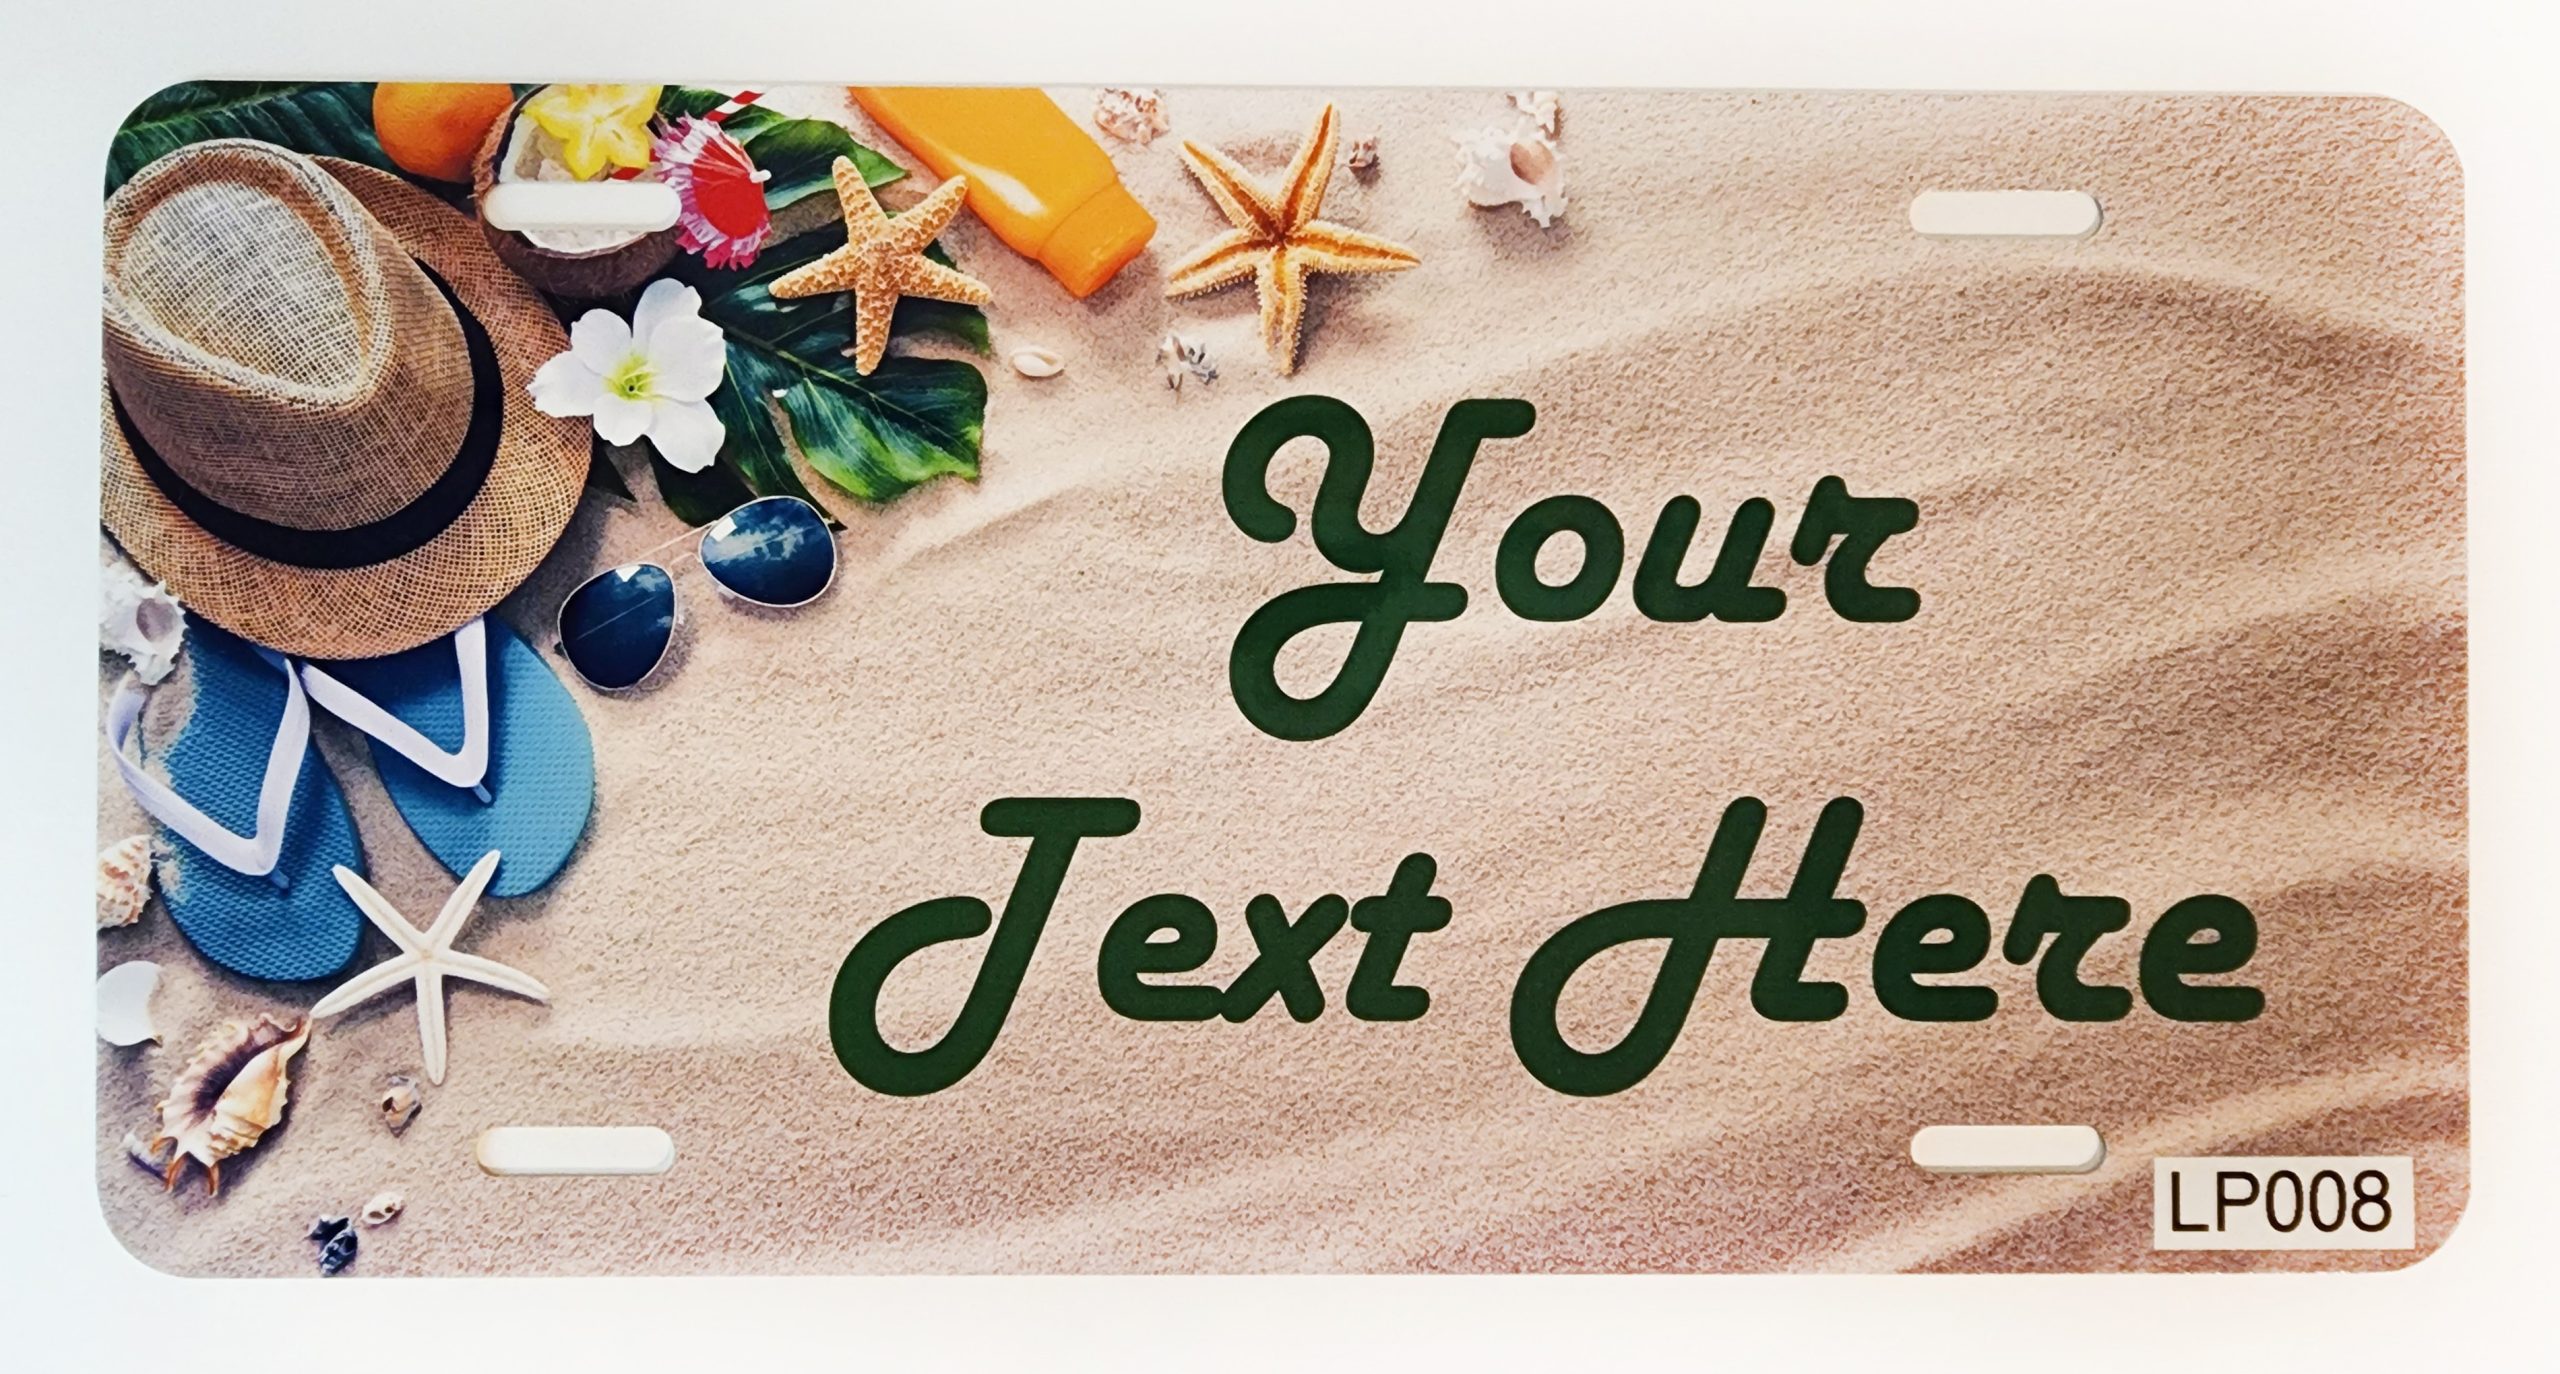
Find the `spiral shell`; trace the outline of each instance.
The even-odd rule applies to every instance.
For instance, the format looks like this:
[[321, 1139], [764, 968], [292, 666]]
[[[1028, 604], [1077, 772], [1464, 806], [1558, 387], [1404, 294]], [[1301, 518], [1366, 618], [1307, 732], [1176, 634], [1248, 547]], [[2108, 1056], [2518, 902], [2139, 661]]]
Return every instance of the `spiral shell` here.
[[102, 929], [134, 925], [150, 899], [153, 877], [151, 838], [147, 833], [130, 836], [99, 851], [96, 885], [97, 925]]

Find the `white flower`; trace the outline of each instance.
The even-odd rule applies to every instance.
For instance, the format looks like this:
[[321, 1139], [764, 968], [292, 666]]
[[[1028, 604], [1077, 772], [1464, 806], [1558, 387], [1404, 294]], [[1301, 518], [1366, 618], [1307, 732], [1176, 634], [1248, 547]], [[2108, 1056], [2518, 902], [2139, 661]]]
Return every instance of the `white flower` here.
[[625, 445], [646, 436], [671, 466], [692, 473], [709, 468], [725, 437], [725, 428], [706, 399], [723, 381], [726, 352], [722, 330], [701, 318], [699, 292], [669, 278], [652, 282], [641, 295], [629, 325], [605, 309], [590, 310], [571, 326], [571, 348], [538, 368], [528, 387], [538, 409], [553, 416], [592, 416], [595, 432], [610, 444]]
[[148, 580], [120, 557], [103, 568], [103, 599], [99, 617], [100, 647], [127, 656], [143, 683], [158, 684], [171, 673], [182, 644], [185, 612], [163, 583]]

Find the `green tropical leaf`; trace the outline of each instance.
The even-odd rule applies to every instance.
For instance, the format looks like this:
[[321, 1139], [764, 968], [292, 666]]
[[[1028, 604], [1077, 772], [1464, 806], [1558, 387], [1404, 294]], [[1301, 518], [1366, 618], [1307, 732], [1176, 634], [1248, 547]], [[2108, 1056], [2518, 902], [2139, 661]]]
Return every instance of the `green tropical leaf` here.
[[591, 436], [590, 466], [585, 485], [589, 490], [599, 490], [627, 501], [636, 499], [616, 466], [611, 455], [611, 447], [599, 436]]
[[218, 81], [182, 83], [168, 87], [137, 104], [114, 136], [109, 153], [106, 190], [110, 194], [143, 167], [178, 148], [211, 139], [239, 137], [267, 141], [306, 154], [340, 157], [398, 173], [383, 152], [372, 129], [372, 83], [270, 83]]
[[[770, 282], [842, 245], [841, 230], [820, 230], [768, 245], [751, 268], [741, 271], [707, 269], [698, 258], [686, 258], [672, 270], [703, 293], [703, 315], [723, 330], [729, 343], [727, 380], [712, 399], [729, 431], [721, 462], [761, 494], [801, 494], [768, 398], [779, 408], [803, 457], [825, 480], [866, 501], [885, 501], [939, 475], [976, 478], [987, 385], [976, 367], [961, 361], [891, 356], [869, 376], [858, 375], [841, 351], [852, 337], [853, 302], [843, 293], [783, 300], [770, 295]], [[973, 308], [912, 301], [902, 303], [892, 329], [900, 335], [927, 328], [959, 336], [984, 335], [984, 316]]]
[[649, 461], [662, 499], [677, 518], [690, 526], [708, 525], [756, 496], [732, 469], [718, 462], [698, 473], [687, 473], [672, 466], [652, 448]]
[[789, 448], [774, 416], [775, 402], [766, 394], [739, 381], [732, 361], [731, 374], [709, 399], [727, 432], [723, 452], [739, 478], [758, 495], [789, 495], [808, 502], [833, 524], [837, 523], [826, 504], [809, 491], [790, 459]]
[[868, 185], [875, 189], [905, 177], [906, 171], [853, 138], [848, 131], [832, 122], [814, 119], [777, 120], [739, 138], [758, 168], [771, 174], [765, 188], [768, 208], [778, 212], [813, 194], [826, 193], [832, 198], [834, 160], [839, 157], [850, 158]]
[[790, 423], [792, 436], [811, 466], [830, 482], [866, 501], [883, 502], [938, 476], [978, 477], [986, 386], [977, 368], [959, 361], [910, 358], [888, 358], [868, 377], [856, 377], [846, 359], [748, 347], [732, 349], [731, 377], [742, 385], [771, 388]]

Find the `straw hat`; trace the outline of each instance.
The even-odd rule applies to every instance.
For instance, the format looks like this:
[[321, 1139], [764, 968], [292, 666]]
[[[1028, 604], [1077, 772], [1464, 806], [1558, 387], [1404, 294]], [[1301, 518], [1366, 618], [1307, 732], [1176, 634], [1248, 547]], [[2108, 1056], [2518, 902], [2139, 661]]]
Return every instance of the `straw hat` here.
[[103, 521], [131, 558], [196, 612], [252, 641], [298, 656], [352, 658], [385, 655], [444, 636], [489, 608], [527, 576], [565, 529], [589, 468], [584, 426], [537, 411], [525, 383], [567, 340], [557, 318], [460, 213], [388, 173], [244, 139], [189, 145], [145, 167], [106, 202]]

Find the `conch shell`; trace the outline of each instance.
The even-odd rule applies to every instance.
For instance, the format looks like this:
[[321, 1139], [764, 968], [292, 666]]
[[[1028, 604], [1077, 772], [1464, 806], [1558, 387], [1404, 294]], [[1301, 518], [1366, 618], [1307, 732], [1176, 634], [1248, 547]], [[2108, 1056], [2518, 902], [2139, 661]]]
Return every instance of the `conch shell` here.
[[1515, 132], [1489, 127], [1454, 135], [1459, 158], [1458, 188], [1470, 203], [1483, 208], [1517, 204], [1544, 229], [1566, 209], [1562, 157], [1551, 142], [1533, 130], [1524, 128]]
[[192, 1060], [179, 1071], [159, 1108], [162, 1128], [148, 1146], [155, 1153], [164, 1142], [174, 1146], [163, 1176], [165, 1188], [173, 1189], [190, 1157], [204, 1166], [208, 1193], [219, 1193], [219, 1163], [252, 1148], [284, 1115], [289, 1085], [287, 1063], [307, 1043], [310, 1019], [261, 1015], [253, 1020], [226, 1022], [201, 1044]]
[[1162, 97], [1159, 91], [1110, 88], [1102, 91], [1097, 98], [1093, 119], [1098, 128], [1115, 138], [1144, 147], [1150, 145], [1153, 138], [1170, 130], [1170, 121], [1162, 106]]
[[152, 893], [153, 859], [149, 833], [132, 835], [99, 851], [96, 884], [97, 924], [100, 929], [133, 925], [138, 920]]
[[102, 570], [103, 598], [98, 619], [101, 648], [127, 656], [142, 682], [157, 685], [173, 670], [182, 643], [185, 620], [185, 611], [162, 583], [146, 580], [134, 567], [118, 558]]

